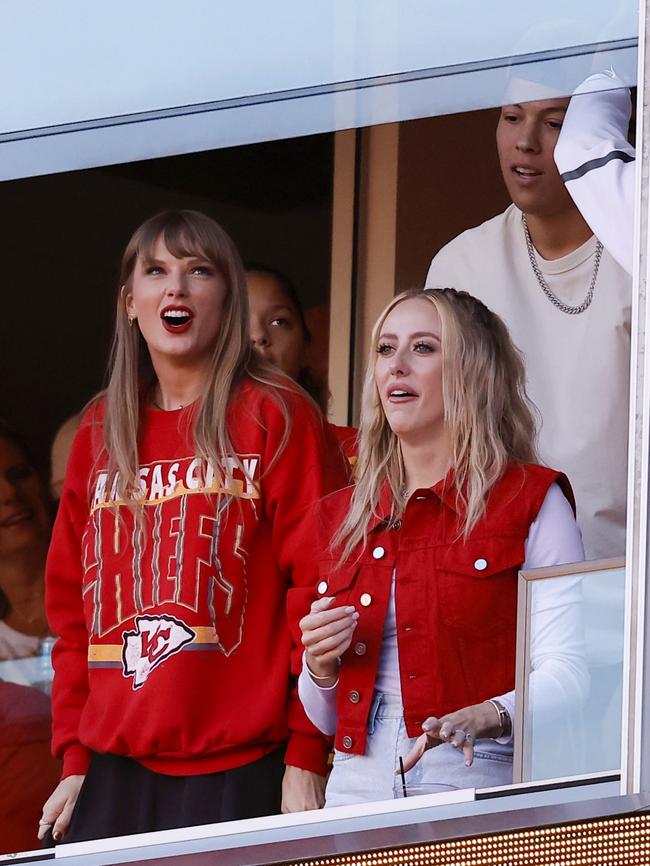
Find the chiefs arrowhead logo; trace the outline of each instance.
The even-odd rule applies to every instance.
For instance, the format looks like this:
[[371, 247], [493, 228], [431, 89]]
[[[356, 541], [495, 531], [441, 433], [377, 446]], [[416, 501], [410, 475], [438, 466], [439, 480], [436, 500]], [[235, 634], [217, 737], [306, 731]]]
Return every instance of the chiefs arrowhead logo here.
[[195, 638], [195, 632], [184, 623], [172, 616], [163, 615], [157, 617], [139, 616], [134, 619], [135, 630], [122, 633], [124, 642], [122, 656], [124, 675], [133, 677], [133, 690], [143, 686], [152, 670], [171, 656], [177, 653]]

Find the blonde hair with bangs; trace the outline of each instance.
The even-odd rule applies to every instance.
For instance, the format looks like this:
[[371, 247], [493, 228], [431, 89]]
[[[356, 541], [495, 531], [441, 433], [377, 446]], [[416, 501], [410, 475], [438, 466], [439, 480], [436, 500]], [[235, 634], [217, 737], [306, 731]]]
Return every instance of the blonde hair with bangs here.
[[239, 254], [231, 238], [214, 220], [201, 212], [189, 210], [166, 210], [147, 220], [135, 232], [128, 243], [122, 258], [116, 303], [115, 329], [109, 366], [109, 381], [105, 392], [106, 410], [103, 426], [103, 443], [108, 459], [108, 476], [112, 479], [119, 472], [118, 498], [131, 502], [133, 492], [138, 489], [138, 434], [141, 404], [155, 381], [155, 375], [145, 342], [137, 326], [129, 326], [126, 303], [137, 261], [152, 259], [155, 245], [160, 238], [171, 254], [178, 258], [197, 256], [210, 261], [221, 275], [226, 287], [222, 310], [221, 326], [212, 352], [205, 383], [194, 418], [193, 435], [197, 456], [210, 463], [218, 480], [223, 482], [220, 457], [229, 455], [239, 462], [232, 445], [227, 427], [228, 404], [237, 385], [246, 377], [270, 386], [269, 393], [279, 404], [285, 419], [285, 432], [276, 456], [283, 450], [289, 435], [289, 412], [280, 390], [297, 390], [291, 380], [252, 352], [250, 345], [248, 299], [244, 270]]
[[369, 522], [376, 516], [382, 490], [386, 482], [392, 493], [391, 520], [396, 520], [404, 511], [405, 470], [398, 436], [390, 428], [382, 407], [374, 376], [378, 341], [386, 318], [395, 307], [408, 300], [424, 300], [434, 306], [440, 317], [444, 416], [452, 442], [453, 483], [463, 519], [458, 531], [466, 539], [484, 511], [488, 493], [511, 462], [537, 462], [535, 408], [526, 395], [524, 362], [503, 321], [476, 298], [465, 292], [443, 288], [408, 291], [395, 297], [379, 316], [372, 333], [370, 354], [363, 388], [359, 438], [359, 455], [354, 470], [356, 484], [347, 515], [332, 541], [332, 549], [342, 550], [340, 560], [344, 562], [358, 545], [366, 543]]

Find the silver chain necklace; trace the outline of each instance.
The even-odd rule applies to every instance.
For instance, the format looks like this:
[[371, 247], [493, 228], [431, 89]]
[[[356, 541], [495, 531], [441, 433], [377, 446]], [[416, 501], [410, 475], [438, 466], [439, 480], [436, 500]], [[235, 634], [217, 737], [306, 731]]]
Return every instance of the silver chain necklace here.
[[603, 250], [602, 242], [597, 241], [595, 252], [595, 259], [593, 273], [587, 295], [580, 305], [572, 306], [564, 303], [552, 292], [539, 267], [524, 213], [522, 213], [522, 220], [528, 254], [533, 271], [541, 288], [546, 296], [553, 305], [566, 314], [575, 315], [582, 313], [589, 307], [592, 301], [598, 272]]

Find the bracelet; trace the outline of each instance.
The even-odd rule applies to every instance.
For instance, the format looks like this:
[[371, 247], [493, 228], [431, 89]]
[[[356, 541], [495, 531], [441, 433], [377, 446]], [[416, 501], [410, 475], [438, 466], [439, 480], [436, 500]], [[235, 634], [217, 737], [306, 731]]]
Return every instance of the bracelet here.
[[[314, 683], [317, 687], [318, 690], [323, 691], [329, 690], [333, 689], [338, 686], [339, 682], [339, 677], [337, 676], [333, 683], [329, 686], [320, 684], [314, 681]], [[328, 679], [326, 678], [320, 678], [323, 679]]]
[[500, 702], [494, 699], [487, 699], [487, 702], [491, 704], [498, 714], [500, 725], [501, 725], [500, 732], [497, 736], [497, 738], [505, 736], [511, 736], [512, 732], [512, 721], [508, 712], [504, 705]]
[[[305, 666], [309, 674], [312, 679], [321, 681], [328, 680], [335, 676], [336, 676], [336, 683], [338, 683], [339, 678], [336, 674], [332, 674], [324, 676], [319, 676], [314, 673], [309, 666], [309, 665], [305, 656]], [[339, 664], [340, 666], [340, 659]]]

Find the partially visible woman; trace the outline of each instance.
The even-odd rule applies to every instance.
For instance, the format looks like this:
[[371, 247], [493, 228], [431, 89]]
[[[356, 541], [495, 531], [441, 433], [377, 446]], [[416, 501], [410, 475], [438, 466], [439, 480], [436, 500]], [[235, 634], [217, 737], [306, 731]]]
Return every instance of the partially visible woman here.
[[52, 509], [45, 485], [34, 466], [22, 441], [7, 425], [0, 423], [0, 660], [23, 658], [38, 654], [40, 641], [49, 634], [44, 605], [44, 584], [45, 564], [52, 524]]
[[[310, 367], [307, 356], [312, 338], [298, 293], [289, 278], [281, 272], [265, 266], [249, 264], [246, 271], [250, 311], [250, 327], [253, 346], [258, 353], [300, 384], [318, 405], [323, 414], [327, 415], [328, 391], [325, 383]], [[353, 463], [357, 455], [356, 428], [331, 424], [331, 428], [348, 459]]]
[[[308, 715], [323, 732], [336, 734], [335, 760], [326, 795], [329, 806], [402, 796], [402, 783], [395, 774], [398, 756], [403, 756], [407, 790], [414, 793], [508, 784], [511, 780], [518, 570], [584, 559], [569, 481], [560, 473], [536, 464], [533, 417], [524, 390], [524, 365], [501, 320], [470, 295], [447, 288], [398, 295], [384, 310], [375, 327], [363, 398], [356, 486], [326, 498], [320, 512], [318, 596], [297, 632], [305, 648], [299, 691]], [[580, 613], [580, 587], [578, 581], [542, 588], [536, 601], [531, 686], [536, 704], [546, 707], [546, 718], [560, 715], [583, 700], [588, 687]]]
[[53, 749], [63, 760], [63, 779], [43, 808], [40, 834], [73, 841], [315, 808], [321, 804], [329, 743], [305, 717], [289, 673], [290, 636], [285, 613], [287, 586], [315, 581], [307, 538], [312, 502], [347, 482], [346, 464], [319, 413], [291, 379], [262, 360], [251, 348], [245, 274], [232, 240], [212, 219], [195, 211], [165, 211], [139, 226], [125, 249], [116, 299], [116, 323], [108, 388], [84, 415], [72, 449], [47, 565], [47, 606], [51, 625], [59, 637], [54, 649]]

